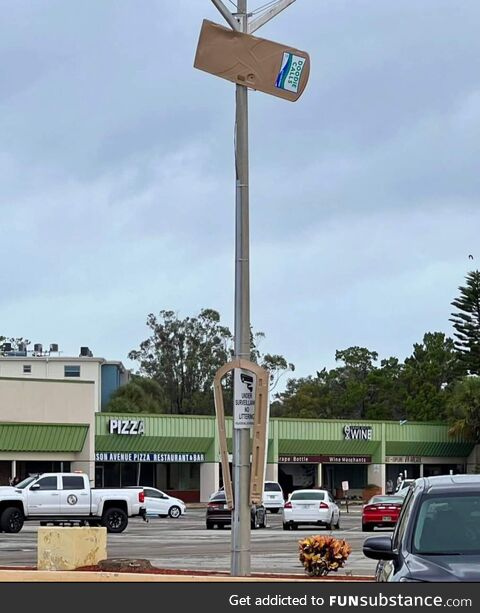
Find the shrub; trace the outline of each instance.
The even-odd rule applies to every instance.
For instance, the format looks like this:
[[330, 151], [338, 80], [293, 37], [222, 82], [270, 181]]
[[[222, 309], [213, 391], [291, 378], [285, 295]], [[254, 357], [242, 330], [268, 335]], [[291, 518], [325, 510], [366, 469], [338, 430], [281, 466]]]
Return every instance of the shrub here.
[[310, 576], [323, 576], [332, 571], [336, 571], [344, 566], [351, 552], [351, 547], [346, 541], [329, 536], [315, 535], [299, 541], [299, 558], [306, 572]]

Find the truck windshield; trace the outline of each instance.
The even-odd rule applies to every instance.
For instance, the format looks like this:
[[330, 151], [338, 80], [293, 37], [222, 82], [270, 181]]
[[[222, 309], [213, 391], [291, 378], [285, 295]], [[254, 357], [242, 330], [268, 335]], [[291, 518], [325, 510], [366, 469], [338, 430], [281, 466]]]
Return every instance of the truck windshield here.
[[22, 481], [16, 485], [15, 484], [15, 488], [19, 489], [23, 489], [26, 487], [35, 480], [37, 479], [37, 476], [31, 476]]

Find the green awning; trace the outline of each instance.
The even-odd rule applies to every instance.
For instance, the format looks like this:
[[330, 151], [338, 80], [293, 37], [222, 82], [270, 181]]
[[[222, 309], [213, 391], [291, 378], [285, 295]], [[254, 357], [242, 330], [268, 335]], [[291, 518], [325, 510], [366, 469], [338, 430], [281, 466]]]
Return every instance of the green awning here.
[[82, 451], [89, 428], [88, 424], [35, 424], [1, 423], [0, 428], [0, 452], [67, 452], [74, 453]]
[[200, 452], [207, 453], [212, 443], [212, 439], [205, 437], [191, 437], [141, 436], [97, 435], [95, 438], [95, 452], [150, 452], [154, 453], [171, 452]]
[[[227, 447], [228, 453], [233, 453], [233, 439], [228, 437], [227, 438]], [[273, 449], [273, 445], [274, 441], [273, 439], [268, 439], [268, 451], [270, 451], [270, 449]], [[252, 447], [252, 439], [250, 442], [250, 451]]]
[[278, 446], [278, 455], [343, 455], [347, 456], [358, 455], [374, 455], [380, 445], [380, 441], [370, 441], [350, 440], [346, 441], [318, 440], [308, 440], [280, 439]]
[[435, 457], [457, 457], [465, 458], [470, 454], [474, 447], [474, 443], [470, 442], [458, 442], [454, 441], [450, 442], [442, 441], [386, 441], [386, 456], [412, 456]]

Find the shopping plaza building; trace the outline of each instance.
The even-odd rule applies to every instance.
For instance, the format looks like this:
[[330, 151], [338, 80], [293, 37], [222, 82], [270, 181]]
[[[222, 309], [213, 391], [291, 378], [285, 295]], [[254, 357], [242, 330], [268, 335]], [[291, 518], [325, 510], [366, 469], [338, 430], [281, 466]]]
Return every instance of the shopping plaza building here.
[[[154, 486], [190, 501], [206, 501], [221, 483], [218, 435], [215, 416], [194, 416], [113, 414], [102, 412], [111, 394], [128, 379], [128, 373], [120, 362], [111, 362], [89, 355], [76, 358], [43, 356], [0, 356], [0, 485], [6, 485], [12, 476], [24, 477], [36, 472], [79, 470], [86, 472], [97, 487], [123, 486], [140, 484]], [[352, 420], [323, 420], [272, 418], [269, 425], [266, 479], [279, 481], [286, 493], [299, 488], [321, 486], [339, 494], [345, 481], [349, 483], [349, 495], [359, 495], [367, 485], [374, 484], [385, 490], [389, 479], [395, 483], [399, 474], [408, 478], [453, 473], [480, 472], [480, 447], [470, 440], [450, 435], [448, 425], [441, 423], [395, 422]], [[227, 419], [227, 444], [232, 454], [232, 421]]]

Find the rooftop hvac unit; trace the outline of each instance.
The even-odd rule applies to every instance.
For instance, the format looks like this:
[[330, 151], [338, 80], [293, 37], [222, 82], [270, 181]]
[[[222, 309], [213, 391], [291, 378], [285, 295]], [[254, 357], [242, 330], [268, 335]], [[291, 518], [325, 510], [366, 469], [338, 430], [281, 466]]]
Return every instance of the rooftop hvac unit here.
[[25, 343], [19, 343], [18, 346], [18, 351], [21, 352], [25, 352], [26, 354], [26, 350], [27, 348]]
[[50, 352], [58, 352], [58, 344], [54, 343], [50, 344]]
[[41, 354], [43, 352], [43, 348], [42, 344], [38, 343], [37, 343], [35, 344], [34, 345], [34, 353], [39, 353]]
[[7, 342], [2, 345], [2, 351], [5, 352], [10, 352], [12, 349], [12, 344]]
[[93, 354], [89, 347], [81, 347], [80, 350], [80, 357], [93, 357]]

